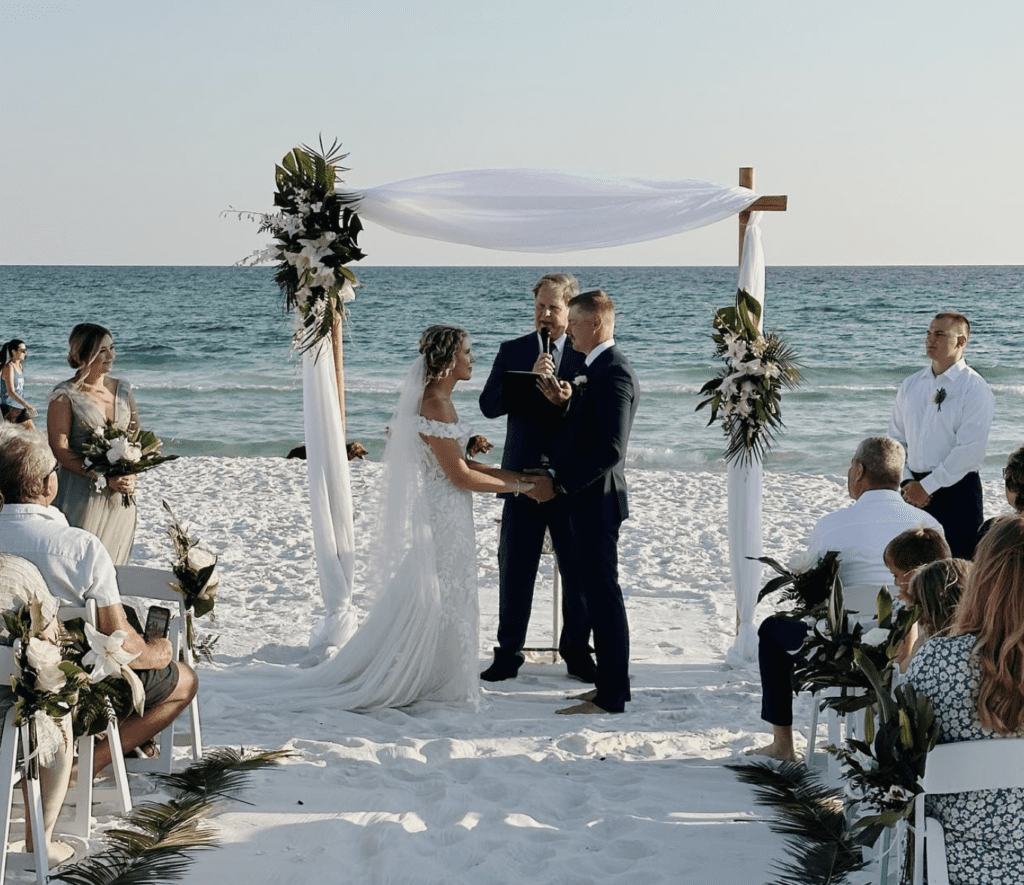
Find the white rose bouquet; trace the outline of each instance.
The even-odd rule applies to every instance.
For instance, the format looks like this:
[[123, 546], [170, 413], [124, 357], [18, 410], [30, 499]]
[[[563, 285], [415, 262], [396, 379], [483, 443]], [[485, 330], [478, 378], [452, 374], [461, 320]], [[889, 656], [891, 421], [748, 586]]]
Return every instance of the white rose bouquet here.
[[[161, 454], [162, 441], [151, 431], [139, 429], [120, 429], [109, 422], [103, 427], [97, 427], [83, 446], [83, 460], [85, 468], [99, 475], [96, 484], [97, 492], [106, 487], [108, 477], [134, 475], [147, 471], [167, 461], [174, 460], [179, 456]], [[125, 507], [135, 502], [134, 495], [124, 494], [121, 501]]]

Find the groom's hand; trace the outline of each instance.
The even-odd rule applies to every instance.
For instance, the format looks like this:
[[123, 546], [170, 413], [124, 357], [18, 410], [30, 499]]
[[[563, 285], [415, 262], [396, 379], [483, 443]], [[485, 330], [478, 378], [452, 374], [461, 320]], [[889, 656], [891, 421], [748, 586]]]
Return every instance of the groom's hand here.
[[535, 479], [531, 476], [532, 488], [525, 495], [541, 504], [552, 499], [555, 495], [554, 486], [553, 481], [550, 476], [537, 476]]

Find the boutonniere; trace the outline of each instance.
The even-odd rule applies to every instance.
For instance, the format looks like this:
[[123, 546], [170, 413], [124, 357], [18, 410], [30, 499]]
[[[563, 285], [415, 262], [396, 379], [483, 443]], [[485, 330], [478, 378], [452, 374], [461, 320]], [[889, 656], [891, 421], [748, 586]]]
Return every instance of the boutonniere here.
[[945, 387], [940, 387], [934, 394], [932, 400], [937, 406], [937, 410], [941, 412], [941, 405], [945, 400], [947, 395]]
[[584, 374], [579, 374], [574, 378], [572, 383], [574, 387], [582, 388], [587, 384], [588, 376]]

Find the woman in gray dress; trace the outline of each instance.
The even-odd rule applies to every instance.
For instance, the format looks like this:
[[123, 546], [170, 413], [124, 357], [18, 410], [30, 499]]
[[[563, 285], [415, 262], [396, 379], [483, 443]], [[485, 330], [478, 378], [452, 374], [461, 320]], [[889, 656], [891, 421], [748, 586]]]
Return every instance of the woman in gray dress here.
[[108, 477], [105, 487], [97, 489], [98, 474], [86, 469], [81, 448], [95, 430], [109, 423], [120, 429], [136, 429], [139, 425], [135, 401], [128, 383], [108, 376], [115, 358], [115, 347], [110, 331], [98, 324], [84, 323], [74, 327], [69, 338], [68, 364], [77, 371], [74, 377], [56, 386], [49, 402], [47, 425], [49, 444], [60, 466], [58, 494], [53, 504], [65, 514], [70, 525], [80, 527], [98, 536], [116, 564], [127, 563], [131, 553], [137, 521], [137, 510], [133, 501], [125, 507], [124, 496], [134, 496], [135, 476]]

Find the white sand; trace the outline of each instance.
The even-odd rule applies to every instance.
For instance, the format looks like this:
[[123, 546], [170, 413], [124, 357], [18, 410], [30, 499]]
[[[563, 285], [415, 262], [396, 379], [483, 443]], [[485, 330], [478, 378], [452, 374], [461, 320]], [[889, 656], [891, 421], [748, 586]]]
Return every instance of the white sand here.
[[[760, 718], [757, 669], [727, 669], [723, 661], [733, 633], [735, 610], [729, 583], [724, 476], [708, 473], [630, 472], [632, 517], [622, 528], [619, 570], [631, 626], [633, 701], [623, 716], [555, 716], [569, 694], [586, 689], [545, 657], [526, 663], [518, 679], [486, 689], [479, 714], [433, 706], [363, 715], [332, 712], [310, 717], [254, 709], [246, 721], [223, 717], [217, 675], [259, 659], [298, 665], [305, 655], [309, 629], [323, 613], [315, 575], [303, 461], [196, 458], [169, 463], [140, 481], [140, 525], [133, 562], [167, 567], [171, 551], [160, 501], [164, 497], [222, 559], [216, 625], [198, 627], [221, 634], [215, 663], [200, 667], [204, 739], [207, 746], [288, 747], [300, 755], [256, 777], [243, 797], [253, 804], [227, 803], [215, 820], [224, 846], [200, 854], [187, 883], [505, 883], [682, 882], [748, 885], [769, 880], [773, 861], [783, 857], [783, 840], [769, 832], [763, 812], [723, 763], [769, 736]], [[845, 477], [767, 475], [764, 500], [764, 552], [786, 561], [821, 515], [846, 504]], [[497, 499], [479, 495], [476, 500], [481, 610], [480, 664], [489, 661], [497, 622]], [[353, 473], [359, 567], [366, 552], [368, 513], [380, 465], [357, 461]], [[529, 644], [551, 644], [550, 558], [544, 558]], [[986, 488], [988, 513], [1002, 508], [995, 485]], [[809, 721], [809, 700], [797, 700], [797, 726]]]

